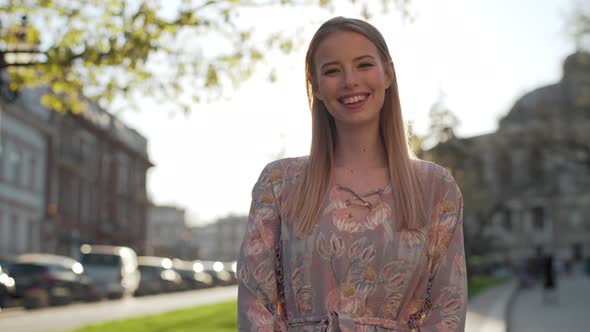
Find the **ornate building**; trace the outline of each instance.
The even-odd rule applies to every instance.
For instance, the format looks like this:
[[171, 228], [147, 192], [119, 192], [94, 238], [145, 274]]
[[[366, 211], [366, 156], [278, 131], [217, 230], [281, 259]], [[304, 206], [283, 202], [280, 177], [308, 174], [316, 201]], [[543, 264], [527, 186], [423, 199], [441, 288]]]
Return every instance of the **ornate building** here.
[[57, 133], [51, 140], [49, 163], [48, 217], [44, 231], [47, 251], [75, 255], [82, 243], [98, 244], [123, 245], [133, 247], [139, 254], [144, 251], [146, 244], [146, 229], [148, 202], [146, 191], [146, 172], [152, 165], [147, 154], [147, 140], [134, 130], [128, 127], [115, 117], [95, 104], [89, 103], [87, 109], [79, 115], [69, 115], [53, 114], [52, 125]]
[[41, 239], [42, 221], [45, 215], [46, 206], [48, 150], [49, 137], [54, 133], [48, 123], [51, 114], [38, 103], [41, 90], [25, 90], [19, 98], [9, 102], [0, 96], [0, 257], [10, 257], [23, 252], [38, 251], [42, 250]]
[[466, 250], [496, 261], [517, 261], [533, 255], [540, 248], [566, 259], [576, 259], [590, 255], [590, 52], [579, 51], [566, 58], [563, 67], [563, 77], [559, 82], [533, 90], [520, 98], [505, 117], [500, 121], [499, 128], [495, 133], [470, 138], [456, 139], [440, 144], [426, 153], [426, 157], [437, 161], [451, 168], [464, 193], [465, 209]]
[[25, 90], [14, 98], [0, 98], [0, 256], [12, 256], [27, 252], [38, 251], [76, 256], [81, 243], [98, 243], [130, 246], [142, 254], [146, 245], [146, 226], [148, 202], [146, 191], [146, 172], [152, 165], [147, 154], [147, 140], [134, 130], [126, 126], [115, 117], [95, 104], [89, 103], [87, 110], [79, 115], [61, 114], [50, 111], [39, 104], [43, 89]]

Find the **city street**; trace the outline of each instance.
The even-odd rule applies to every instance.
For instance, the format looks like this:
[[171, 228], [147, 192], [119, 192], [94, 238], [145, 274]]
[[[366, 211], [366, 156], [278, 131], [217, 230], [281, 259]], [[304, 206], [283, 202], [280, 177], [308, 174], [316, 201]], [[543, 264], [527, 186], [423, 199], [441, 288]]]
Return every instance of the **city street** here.
[[135, 298], [94, 303], [83, 303], [60, 307], [47, 308], [41, 310], [27, 311], [16, 308], [0, 312], [0, 331], [27, 332], [67, 331], [74, 328], [90, 324], [125, 318], [161, 313], [178, 309], [232, 300], [237, 298], [237, 286], [228, 286], [209, 289]]
[[552, 332], [556, 331], [565, 332], [585, 332], [589, 331], [588, 324], [585, 319], [590, 311], [590, 277], [580, 274], [575, 274], [571, 276], [563, 276], [558, 279], [558, 287], [557, 302], [553, 303], [548, 302], [544, 303], [542, 296], [542, 287], [521, 290], [513, 307], [510, 332]]

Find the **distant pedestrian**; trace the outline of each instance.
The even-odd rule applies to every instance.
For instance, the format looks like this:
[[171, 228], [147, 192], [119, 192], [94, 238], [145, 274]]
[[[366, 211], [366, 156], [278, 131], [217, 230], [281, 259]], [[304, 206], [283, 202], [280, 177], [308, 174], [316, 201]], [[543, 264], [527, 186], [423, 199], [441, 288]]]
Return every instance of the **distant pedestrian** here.
[[572, 260], [570, 258], [566, 258], [564, 262], [564, 271], [567, 276], [571, 276], [572, 274]]
[[543, 303], [557, 303], [557, 286], [555, 262], [554, 256], [548, 253], [542, 257], [541, 264], [542, 262], [543, 282]]
[[284, 159], [267, 164], [254, 188], [248, 225], [239, 256], [238, 331], [442, 331], [455, 332], [464, 330], [467, 298], [465, 261], [463, 239], [462, 196], [450, 172], [441, 166], [417, 159], [409, 148], [403, 121], [393, 62], [384, 39], [377, 29], [365, 21], [338, 17], [324, 23], [312, 38], [306, 59], [306, 86], [311, 107], [312, 131], [310, 156]]

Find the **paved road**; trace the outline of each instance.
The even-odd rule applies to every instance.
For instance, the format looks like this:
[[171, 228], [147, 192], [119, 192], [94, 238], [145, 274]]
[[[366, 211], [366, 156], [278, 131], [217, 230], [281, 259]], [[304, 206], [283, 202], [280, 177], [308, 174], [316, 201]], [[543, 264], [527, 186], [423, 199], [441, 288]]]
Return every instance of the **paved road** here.
[[177, 309], [237, 299], [237, 286], [218, 288], [162, 295], [92, 303], [85, 303], [30, 311], [10, 309], [0, 313], [0, 331], [22, 332], [53, 331], [65, 331], [89, 324], [103, 322], [117, 319], [161, 313]]
[[484, 290], [474, 298], [469, 300], [465, 331], [470, 332], [506, 332], [506, 328], [507, 324], [505, 315], [508, 302], [511, 296], [516, 289], [516, 281], [512, 281]]
[[569, 277], [564, 276], [558, 279], [558, 290], [557, 303], [543, 303], [542, 288], [540, 287], [522, 290], [516, 299], [512, 313], [512, 320], [510, 323], [511, 332], [586, 332], [590, 331], [590, 324], [588, 320], [590, 316], [590, 278], [581, 274], [576, 274]]

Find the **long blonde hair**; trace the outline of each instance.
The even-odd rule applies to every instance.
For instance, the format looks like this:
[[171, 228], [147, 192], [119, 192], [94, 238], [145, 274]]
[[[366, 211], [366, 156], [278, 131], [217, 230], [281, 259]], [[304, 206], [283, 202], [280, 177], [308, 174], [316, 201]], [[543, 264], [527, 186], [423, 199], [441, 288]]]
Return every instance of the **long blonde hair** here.
[[[312, 38], [306, 56], [306, 83], [308, 98], [312, 115], [312, 141], [308, 162], [295, 188], [293, 195], [286, 203], [286, 211], [289, 219], [297, 223], [296, 230], [299, 237], [310, 234], [318, 220], [327, 194], [334, 157], [334, 149], [336, 129], [334, 120], [327, 110], [323, 102], [314, 96], [313, 91], [316, 78], [314, 56], [319, 45], [331, 33], [339, 31], [350, 31], [358, 33], [370, 40], [377, 48], [385, 65], [392, 61], [386, 42], [380, 32], [370, 24], [361, 20], [339, 17], [335, 17], [322, 25]], [[412, 165], [413, 153], [409, 147], [402, 115], [395, 72], [393, 68], [391, 86], [386, 89], [384, 104], [380, 114], [380, 134], [385, 148], [394, 198], [394, 208], [399, 218], [398, 229], [418, 229], [426, 223], [424, 207], [424, 197], [418, 178]]]

